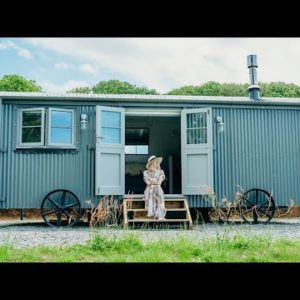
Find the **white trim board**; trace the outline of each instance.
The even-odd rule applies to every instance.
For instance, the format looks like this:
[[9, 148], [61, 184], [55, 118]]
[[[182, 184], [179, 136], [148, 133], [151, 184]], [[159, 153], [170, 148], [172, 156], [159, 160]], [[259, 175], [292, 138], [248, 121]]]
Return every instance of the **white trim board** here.
[[126, 108], [125, 111], [125, 115], [128, 116], [167, 116], [165, 117], [172, 116], [181, 116], [181, 109], [138, 109]]

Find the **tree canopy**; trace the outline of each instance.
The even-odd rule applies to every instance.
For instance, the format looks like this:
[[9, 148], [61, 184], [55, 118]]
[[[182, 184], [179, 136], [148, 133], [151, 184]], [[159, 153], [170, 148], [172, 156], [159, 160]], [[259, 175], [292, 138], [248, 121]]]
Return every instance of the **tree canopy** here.
[[91, 92], [91, 88], [87, 87], [76, 87], [69, 91], [66, 92], [69, 93], [89, 93]]
[[139, 87], [135, 85], [129, 83], [125, 81], [113, 80], [110, 80], [106, 81], [101, 81], [92, 87], [91, 89], [94, 94], [155, 94], [155, 95], [159, 94], [156, 90], [147, 88], [148, 87]]
[[[223, 83], [221, 84], [215, 81], [211, 81], [204, 84], [197, 86], [185, 86], [175, 89], [174, 89], [167, 93], [169, 95], [189, 95], [222, 96], [248, 96], [248, 88], [249, 84]], [[261, 88], [261, 97], [300, 97], [300, 86], [290, 83], [278, 82], [264, 83], [260, 82], [259, 84]]]
[[[210, 81], [200, 85], [189, 85], [176, 88], [165, 94], [170, 95], [188, 95], [211, 96], [247, 96], [249, 83], [219, 83], [214, 81]], [[90, 87], [78, 87], [66, 92], [69, 93], [82, 93], [105, 94], [146, 94], [158, 95], [159, 93], [154, 89], [150, 89], [146, 87], [139, 87], [133, 84], [131, 84], [125, 81], [113, 80], [108, 80], [106, 81], [101, 81]], [[30, 80], [20, 75], [13, 74], [11, 75], [4, 75], [0, 80], [0, 91], [35, 92], [42, 92], [42, 88], [34, 80]], [[292, 83], [278, 82], [273, 82], [267, 83], [259, 82], [261, 89], [261, 97], [300, 97], [300, 86]]]
[[10, 75], [5, 75], [1, 78], [0, 79], [0, 91], [8, 91], [27, 92], [42, 92], [42, 88], [33, 80], [29, 80], [22, 76], [14, 74]]

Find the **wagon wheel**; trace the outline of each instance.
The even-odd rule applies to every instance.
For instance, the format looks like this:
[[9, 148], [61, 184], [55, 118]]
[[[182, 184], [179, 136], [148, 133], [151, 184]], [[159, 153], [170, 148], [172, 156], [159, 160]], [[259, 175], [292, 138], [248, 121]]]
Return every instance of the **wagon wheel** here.
[[241, 201], [239, 205], [240, 212], [242, 219], [248, 223], [254, 224], [261, 223], [267, 223], [271, 220], [274, 215], [275, 211], [275, 203], [273, 198], [270, 193], [264, 190], [256, 188], [253, 188], [244, 193], [242, 197]]
[[41, 206], [41, 215], [44, 221], [50, 226], [57, 227], [66, 226], [71, 227], [80, 219], [81, 215], [81, 207], [80, 202], [77, 196], [73, 193], [67, 190], [63, 189], [59, 189], [51, 192], [46, 195], [43, 200]]

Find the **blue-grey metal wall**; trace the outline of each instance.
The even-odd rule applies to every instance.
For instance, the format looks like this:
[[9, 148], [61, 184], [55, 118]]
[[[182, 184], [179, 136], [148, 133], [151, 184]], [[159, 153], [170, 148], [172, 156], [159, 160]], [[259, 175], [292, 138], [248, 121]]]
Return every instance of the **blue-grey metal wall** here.
[[245, 190], [256, 187], [271, 191], [276, 201], [277, 205], [287, 205], [291, 197], [299, 204], [300, 194], [300, 177], [298, 173], [300, 169], [300, 110], [294, 109], [263, 109], [256, 107], [251, 108], [215, 108], [213, 111], [214, 118], [219, 115], [223, 117], [224, 125], [224, 131], [221, 133], [216, 123], [214, 123], [214, 135], [213, 139], [215, 147], [214, 156], [214, 179], [215, 191], [219, 199], [225, 196], [232, 200], [239, 186]]
[[[213, 154], [214, 168], [214, 189], [219, 199], [224, 196], [233, 199], [238, 185], [245, 189], [257, 187], [272, 191], [278, 205], [285, 205], [290, 198], [294, 198], [299, 206], [300, 192], [298, 170], [300, 170], [300, 140], [299, 136], [300, 124], [300, 110], [285, 108], [237, 107], [213, 105], [213, 120], [219, 115], [223, 117], [224, 124], [224, 131], [220, 132], [217, 123], [213, 122], [213, 138], [214, 150]], [[97, 200], [94, 194], [94, 161], [95, 127], [95, 105], [88, 105], [82, 104], [76, 106], [77, 128], [77, 150], [15, 150], [17, 128], [17, 104], [10, 104], [3, 102], [2, 107], [2, 135], [0, 141], [0, 145], [6, 152], [0, 154], [0, 166], [3, 171], [0, 175], [0, 197], [5, 195], [5, 201], [0, 201], [0, 208], [38, 208], [43, 197], [47, 192], [59, 188], [68, 188], [78, 195], [83, 204], [88, 199]], [[197, 195], [188, 196], [190, 207], [208, 207], [210, 203]], [[88, 114], [88, 122], [86, 131], [80, 130], [78, 120], [81, 113]], [[192, 107], [208, 107], [212, 105], [194, 105]], [[155, 104], [158, 108], [161, 104]], [[144, 106], [140, 103], [135, 105]], [[178, 107], [182, 107], [179, 103]]]
[[48, 192], [55, 189], [62, 188], [70, 189], [79, 197], [83, 204], [87, 200], [91, 199], [95, 202], [94, 189], [94, 153], [93, 146], [95, 138], [95, 106], [76, 106], [76, 116], [78, 121], [79, 113], [86, 113], [89, 117], [87, 128], [83, 133], [77, 125], [76, 134], [78, 145], [77, 151], [71, 150], [15, 150], [16, 140], [17, 110], [18, 106], [10, 104], [3, 104], [3, 116], [5, 121], [3, 125], [3, 148], [5, 149], [3, 166], [4, 170], [2, 193], [5, 197], [5, 201], [0, 202], [0, 208], [39, 208], [43, 196]]

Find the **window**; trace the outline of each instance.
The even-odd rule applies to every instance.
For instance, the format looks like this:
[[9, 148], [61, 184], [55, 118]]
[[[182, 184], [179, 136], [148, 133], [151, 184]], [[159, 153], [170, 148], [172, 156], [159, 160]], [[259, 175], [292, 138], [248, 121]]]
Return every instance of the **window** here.
[[72, 146], [74, 143], [74, 129], [73, 131], [74, 125], [74, 111], [65, 109], [59, 109], [49, 108], [49, 145], [68, 146]]
[[44, 145], [44, 108], [37, 108], [35, 109], [21, 109], [20, 118], [20, 145], [25, 146]]
[[125, 154], [148, 154], [148, 145], [126, 145], [125, 148]]
[[[18, 147], [40, 147], [45, 148], [53, 146], [62, 147], [74, 147], [75, 133], [74, 110], [68, 109], [63, 109], [51, 108], [47, 109], [43, 108], [27, 108], [25, 109], [20, 109], [19, 120], [19, 140]], [[46, 122], [48, 126], [44, 126]]]
[[107, 111], [102, 110], [101, 113], [101, 129], [102, 141], [103, 143], [114, 144], [120, 144], [121, 142], [121, 113], [119, 112]]
[[200, 113], [188, 113], [187, 116], [187, 144], [207, 144], [207, 116], [206, 112]]
[[125, 154], [139, 154], [148, 155], [149, 153], [149, 145], [148, 147], [149, 141], [149, 129], [145, 128], [126, 128]]

